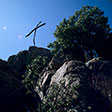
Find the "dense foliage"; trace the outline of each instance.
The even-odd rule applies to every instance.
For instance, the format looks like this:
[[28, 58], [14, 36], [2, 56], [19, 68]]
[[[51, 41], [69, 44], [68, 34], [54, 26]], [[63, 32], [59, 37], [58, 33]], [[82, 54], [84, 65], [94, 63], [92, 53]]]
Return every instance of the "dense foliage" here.
[[89, 6], [84, 6], [86, 7], [82, 7], [82, 9], [78, 11], [76, 11], [74, 15], [69, 17], [69, 19], [68, 20], [64, 19], [63, 20], [57, 27], [55, 32], [54, 33], [54, 37], [55, 35], [56, 39], [52, 44], [51, 42], [48, 46], [51, 50], [52, 53], [56, 55], [57, 54], [62, 54], [60, 55], [67, 54], [71, 54], [74, 56], [79, 57], [84, 53], [88, 59], [92, 58], [96, 56], [99, 56], [99, 52], [101, 52], [102, 48], [103, 45], [106, 39], [110, 38], [111, 30], [110, 26], [108, 24], [108, 18], [104, 16], [104, 12], [99, 9], [100, 8], [93, 6], [95, 7]]
[[38, 79], [40, 76], [41, 71], [45, 68], [49, 61], [49, 59], [47, 57], [43, 56], [39, 56], [31, 62], [32, 63], [27, 66], [27, 70], [25, 74], [25, 80], [24, 78], [23, 82], [25, 86], [26, 89], [27, 87], [28, 91], [28, 92], [32, 92], [34, 89], [37, 83]]

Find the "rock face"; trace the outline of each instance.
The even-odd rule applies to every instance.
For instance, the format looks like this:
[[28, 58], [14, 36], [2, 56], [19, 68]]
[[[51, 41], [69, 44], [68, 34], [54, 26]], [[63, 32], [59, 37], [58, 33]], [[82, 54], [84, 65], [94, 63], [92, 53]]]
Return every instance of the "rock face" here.
[[[60, 92], [58, 95], [60, 98], [64, 96], [63, 92], [68, 91], [70, 92], [72, 87], [74, 87], [76, 88], [74, 92], [71, 97], [71, 99], [75, 101], [74, 105], [71, 106], [75, 108], [71, 108], [76, 112], [106, 112], [108, 111], [108, 107], [103, 102], [103, 96], [98, 92], [100, 91], [95, 90], [91, 85], [91, 81], [89, 77], [91, 76], [91, 72], [82, 62], [78, 61], [72, 61], [74, 60], [66, 62], [57, 70], [51, 69], [54, 71], [45, 70], [43, 73], [42, 79], [39, 84], [40, 84], [40, 88], [36, 87], [35, 90], [36, 91], [38, 92], [41, 98], [42, 99], [46, 100], [46, 97], [44, 96], [49, 96], [49, 95], [53, 90], [54, 92], [52, 94], [56, 92], [51, 88], [55, 85], [53, 84], [57, 84], [59, 86], [58, 88], [62, 85], [63, 82], [64, 86], [63, 88], [62, 86]], [[53, 100], [49, 102], [57, 102]], [[67, 112], [71, 111], [69, 110], [71, 109], [67, 110], [65, 111]], [[64, 98], [65, 100], [67, 96], [65, 96]], [[47, 83], [47, 89], [46, 86], [46, 81]], [[67, 88], [68, 86], [69, 84], [69, 88]], [[46, 90], [44, 89], [45, 87], [46, 89]], [[64, 87], [65, 89], [65, 91], [64, 91]], [[56, 90], [58, 91], [58, 89]], [[57, 97], [56, 99], [58, 99]], [[63, 96], [60, 96], [61, 95]], [[53, 106], [53, 103], [52, 104]]]
[[40, 94], [41, 99], [43, 99], [43, 95], [45, 95], [47, 90], [49, 87], [50, 82], [53, 75], [55, 74], [56, 70], [60, 68], [60, 67], [64, 62], [65, 61], [61, 58], [56, 56], [54, 56], [51, 60], [48, 65], [42, 72], [37, 83], [36, 89], [34, 90], [38, 91], [39, 96]]
[[92, 74], [91, 79], [93, 88], [94, 88], [100, 92], [104, 97], [104, 98], [103, 102], [110, 107], [110, 111], [108, 112], [111, 112], [112, 110], [112, 61], [105, 61], [100, 58], [95, 58], [93, 59], [86, 63], [86, 64], [91, 70]]
[[15, 109], [19, 108], [18, 109], [17, 111], [16, 109], [16, 112], [17, 112], [22, 109], [22, 100], [23, 90], [23, 86], [21, 82], [15, 77], [14, 78], [14, 73], [10, 68], [8, 65], [8, 63], [4, 61], [0, 60], [0, 112], [15, 112]]
[[[61, 81], [65, 79], [66, 80], [65, 85], [66, 85], [71, 82], [70, 80], [72, 79], [72, 75], [75, 75], [73, 77], [78, 74], [80, 74], [80, 77], [82, 75], [86, 77], [87, 77], [87, 74], [88, 72], [84, 65], [84, 64], [79, 61], [68, 61], [70, 62], [66, 62], [63, 64], [64, 65], [60, 67], [53, 76], [51, 82], [51, 86], [53, 82], [54, 83], [55, 83], [59, 84], [60, 82]], [[75, 81], [72, 81], [73, 82], [75, 83]], [[78, 84], [79, 82], [76, 81]], [[79, 69], [82, 68], [81, 70]]]
[[51, 58], [51, 54], [49, 50], [44, 48], [40, 48], [32, 46], [33, 47], [30, 47], [28, 51], [26, 50], [20, 52], [16, 55], [10, 56], [8, 60], [8, 64], [9, 64], [12, 69], [13, 67], [13, 71], [14, 69], [17, 77], [17, 78], [22, 79], [22, 74], [23, 76], [26, 70], [26, 66], [31, 63], [32, 59], [33, 60], [38, 56], [46, 56], [50, 58]]
[[[66, 57], [62, 57], [62, 58], [56, 56], [51, 59], [51, 54], [48, 49], [34, 47], [30, 47], [29, 50], [22, 51], [17, 54], [10, 57], [9, 56], [8, 62], [7, 62], [0, 60], [0, 112], [26, 112], [26, 107], [30, 108], [35, 108], [37, 109], [38, 102], [42, 101], [41, 100], [45, 103], [44, 108], [49, 109], [42, 112], [47, 112], [53, 109], [56, 109], [52, 111], [61, 112], [112, 112], [112, 61], [105, 61], [101, 58], [95, 58], [91, 60], [85, 64], [82, 62], [74, 60], [71, 58], [66, 59]], [[26, 69], [26, 66], [31, 63], [31, 61], [35, 59], [38, 56], [46, 56], [50, 58], [51, 60], [49, 64], [48, 65], [39, 75], [40, 76], [37, 82], [37, 85], [34, 90], [34, 96], [30, 93], [28, 97], [24, 92], [24, 88], [23, 85], [20, 80], [21, 80], [21, 76], [25, 73]]]
[[[80, 101], [76, 103], [78, 104], [73, 106], [75, 106], [74, 109], [77, 109], [75, 110], [80, 111], [82, 108], [82, 112], [84, 110], [88, 112], [88, 111], [93, 112], [106, 112], [107, 109], [105, 105], [103, 105], [100, 94], [96, 91], [90, 86], [90, 80], [89, 82], [88, 78], [90, 74], [90, 72], [86, 66], [82, 63], [78, 61], [68, 61], [70, 62], [65, 62], [63, 66], [59, 69], [57, 71], [53, 76], [51, 80], [51, 87], [52, 85], [52, 84], [57, 83], [57, 84], [61, 84], [60, 81], [61, 83], [64, 79], [65, 88], [68, 84], [72, 89], [72, 86], [78, 87], [76, 86], [80, 87], [76, 89], [76, 90], [78, 94], [78, 95], [74, 96], [77, 98], [73, 100], [76, 100], [80, 99]], [[81, 101], [82, 105], [80, 103]], [[78, 106], [80, 107], [77, 107]]]
[[20, 80], [15, 77], [15, 73], [12, 69], [8, 64], [6, 61], [0, 60], [0, 112], [27, 112], [27, 111], [30, 107], [34, 107], [34, 108], [38, 106], [38, 102], [40, 102], [40, 99], [37, 93], [35, 93], [36, 97], [32, 94], [27, 95], [26, 92], [26, 90]]

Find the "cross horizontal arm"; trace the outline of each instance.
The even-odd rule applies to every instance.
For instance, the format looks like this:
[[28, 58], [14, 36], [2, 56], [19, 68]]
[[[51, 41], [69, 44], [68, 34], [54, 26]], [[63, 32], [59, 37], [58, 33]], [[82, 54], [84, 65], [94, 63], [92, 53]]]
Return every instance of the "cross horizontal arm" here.
[[25, 36], [26, 37], [27, 37], [33, 32], [39, 28], [45, 25], [47, 23], [44, 23], [40, 25], [35, 27], [32, 31]]

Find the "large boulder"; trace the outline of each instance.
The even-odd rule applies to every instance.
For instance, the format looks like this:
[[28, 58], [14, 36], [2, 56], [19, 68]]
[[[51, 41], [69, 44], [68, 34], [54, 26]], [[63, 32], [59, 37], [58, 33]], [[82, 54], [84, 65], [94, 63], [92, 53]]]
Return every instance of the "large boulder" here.
[[[107, 108], [108, 109], [105, 105], [105, 104], [102, 103], [102, 97], [99, 92], [93, 89], [90, 84], [91, 84], [90, 79], [89, 81], [89, 76], [91, 73], [90, 71], [82, 62], [78, 61], [68, 61], [70, 62], [65, 62], [62, 67], [61, 66], [53, 76], [51, 80], [51, 84], [50, 82], [51, 88], [55, 83], [58, 84], [60, 86], [61, 86], [63, 81], [64, 81], [64, 85], [66, 91], [69, 91], [74, 95], [73, 97], [72, 95], [71, 100], [72, 98], [77, 101], [74, 102], [78, 104], [74, 105], [73, 105], [75, 110], [79, 111], [78, 112], [82, 110], [82, 111], [89, 112], [106, 112]], [[72, 88], [75, 87], [74, 93], [71, 92], [71, 88]], [[69, 87], [68, 89], [67, 87], [68, 85]], [[75, 95], [74, 94], [75, 92]], [[66, 96], [65, 97], [66, 99]], [[67, 90], [66, 89], [67, 88]]]
[[94, 88], [100, 92], [104, 97], [104, 101], [106, 105], [110, 107], [110, 112], [112, 111], [112, 61], [105, 61], [101, 58], [97, 57], [99, 58], [95, 58], [86, 63], [86, 65], [91, 71], [92, 72], [91, 79], [92, 84], [93, 88]]
[[14, 73], [8, 65], [8, 63], [4, 61], [0, 60], [0, 112], [17, 112], [21, 111], [22, 107], [23, 109], [22, 104], [23, 92], [24, 88], [22, 84], [14, 75], [15, 75]]
[[20, 52], [16, 55], [10, 56], [8, 60], [8, 63], [13, 70], [15, 71], [16, 77], [22, 80], [22, 75], [24, 75], [26, 70], [27, 65], [31, 63], [33, 59], [34, 60], [37, 56], [45, 56], [51, 58], [52, 57], [50, 51], [48, 49], [36, 47], [34, 46], [30, 46], [28, 50], [25, 50]]
[[[40, 97], [42, 98], [44, 105], [43, 107], [47, 107], [46, 108], [47, 110], [44, 109], [44, 111], [50, 111], [48, 110], [56, 109], [53, 111], [62, 112], [108, 112], [108, 108], [103, 101], [103, 96], [96, 90], [91, 86], [91, 82], [89, 79], [91, 72], [85, 65], [85, 64], [79, 61], [75, 61], [71, 60], [73, 61], [67, 61], [61, 66], [57, 69], [53, 69], [52, 68], [53, 72], [48, 69], [47, 69], [43, 72], [43, 76], [44, 76], [41, 81], [41, 86], [39, 87], [37, 86], [34, 91], [41, 92]], [[45, 90], [43, 89], [46, 88]], [[40, 90], [42, 91], [39, 91]]]

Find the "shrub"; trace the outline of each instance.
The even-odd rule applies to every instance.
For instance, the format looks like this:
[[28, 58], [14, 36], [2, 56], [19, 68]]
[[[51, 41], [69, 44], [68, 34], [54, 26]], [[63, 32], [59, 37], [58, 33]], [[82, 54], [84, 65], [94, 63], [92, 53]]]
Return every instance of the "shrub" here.
[[43, 56], [39, 56], [31, 62], [32, 63], [27, 66], [27, 71], [26, 71], [24, 80], [22, 81], [25, 86], [26, 89], [27, 87], [28, 92], [32, 92], [34, 89], [37, 83], [38, 79], [40, 76], [41, 71], [46, 67], [49, 61], [49, 59], [47, 57]]

